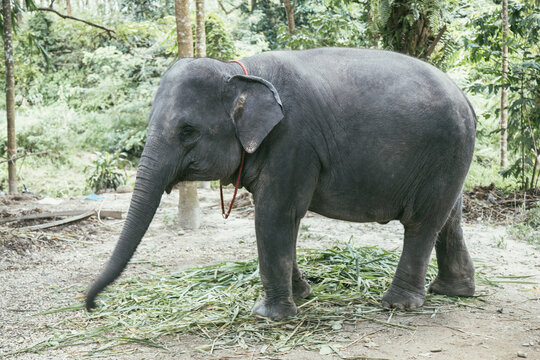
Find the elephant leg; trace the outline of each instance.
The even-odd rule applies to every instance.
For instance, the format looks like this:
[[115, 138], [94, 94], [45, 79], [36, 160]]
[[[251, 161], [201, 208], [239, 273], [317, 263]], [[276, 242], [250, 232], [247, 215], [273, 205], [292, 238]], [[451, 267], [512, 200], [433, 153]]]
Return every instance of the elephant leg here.
[[292, 279], [292, 283], [293, 297], [295, 299], [303, 298], [307, 298], [311, 293], [311, 287], [307, 281], [305, 277], [305, 273], [301, 270], [300, 270], [298, 265], [296, 261], [296, 255], [295, 257], [293, 267]]
[[473, 264], [465, 244], [461, 225], [462, 209], [462, 198], [460, 197], [456, 202], [448, 219], [439, 234], [435, 246], [438, 265], [438, 275], [430, 285], [429, 290], [430, 292], [452, 296], [473, 296], [475, 288], [474, 274], [475, 272]]
[[311, 287], [307, 281], [305, 277], [305, 273], [300, 269], [297, 262], [296, 253], [296, 248], [300, 221], [297, 221], [296, 226], [295, 232], [294, 249], [294, 256], [292, 276], [292, 283], [293, 299], [306, 298], [311, 294]]
[[297, 311], [296, 306], [293, 301], [293, 290], [292, 283], [295, 260], [295, 242], [296, 220], [293, 215], [288, 216], [279, 211], [271, 211], [267, 206], [256, 207], [255, 216], [257, 243], [259, 263], [259, 271], [262, 283], [265, 290], [265, 297], [254, 306], [253, 313], [276, 320], [296, 315]]
[[438, 229], [434, 228], [431, 224], [425, 225], [409, 226], [405, 225], [405, 234], [403, 251], [394, 276], [391, 285], [382, 298], [382, 305], [387, 308], [410, 309], [416, 308], [422, 306], [425, 300], [425, 288], [424, 290], [426, 272]]

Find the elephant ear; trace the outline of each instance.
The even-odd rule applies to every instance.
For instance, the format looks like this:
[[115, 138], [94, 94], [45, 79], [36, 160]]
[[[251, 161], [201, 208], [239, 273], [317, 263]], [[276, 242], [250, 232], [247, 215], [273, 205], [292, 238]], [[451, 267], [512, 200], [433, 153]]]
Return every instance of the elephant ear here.
[[255, 152], [265, 138], [270, 132], [284, 117], [282, 105], [278, 92], [271, 83], [259, 77], [247, 75], [237, 75], [232, 77], [228, 80], [229, 84], [232, 88], [234, 93], [230, 115], [236, 127], [236, 133], [244, 149], [249, 153]]

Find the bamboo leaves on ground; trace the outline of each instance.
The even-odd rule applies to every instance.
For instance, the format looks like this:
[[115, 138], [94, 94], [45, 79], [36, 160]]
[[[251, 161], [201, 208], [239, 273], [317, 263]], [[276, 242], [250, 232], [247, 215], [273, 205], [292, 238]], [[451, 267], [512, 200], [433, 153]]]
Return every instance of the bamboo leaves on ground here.
[[[323, 250], [300, 250], [298, 257], [299, 266], [305, 271], [313, 289], [312, 295], [307, 299], [297, 301], [299, 312], [296, 317], [276, 322], [251, 315], [251, 310], [257, 298], [263, 295], [263, 289], [259, 279], [256, 260], [230, 262], [178, 271], [172, 273], [159, 269], [154, 273], [125, 280], [103, 294], [99, 311], [90, 313], [83, 319], [76, 317], [67, 321], [56, 329], [53, 338], [22, 351], [35, 352], [53, 348], [78, 345], [95, 345], [93, 352], [109, 351], [124, 344], [135, 343], [151, 346], [162, 346], [166, 335], [183, 334], [196, 335], [210, 342], [200, 350], [212, 352], [219, 348], [243, 348], [254, 345], [265, 346], [265, 353], [279, 353], [300, 346], [310, 349], [316, 349], [342, 333], [345, 326], [353, 327], [362, 322], [373, 322], [386, 327], [393, 327], [411, 330], [415, 328], [395, 322], [395, 314], [432, 314], [446, 310], [465, 300], [440, 296], [428, 296], [428, 302], [422, 309], [406, 312], [392, 310], [391, 317], [375, 318], [376, 314], [388, 312], [379, 305], [380, 298], [389, 285], [400, 255], [398, 251], [388, 251], [373, 247], [355, 247], [347, 245]], [[428, 270], [428, 282], [436, 275], [436, 265], [431, 263]]]

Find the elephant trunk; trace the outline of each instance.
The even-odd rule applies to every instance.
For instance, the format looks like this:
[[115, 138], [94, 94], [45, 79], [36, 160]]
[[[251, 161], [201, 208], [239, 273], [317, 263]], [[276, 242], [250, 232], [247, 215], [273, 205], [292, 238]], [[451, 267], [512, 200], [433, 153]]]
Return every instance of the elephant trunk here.
[[142, 238], [147, 230], [160, 203], [162, 195], [166, 186], [172, 177], [171, 171], [172, 167], [157, 160], [155, 155], [156, 153], [151, 151], [148, 142], [144, 150], [138, 167], [135, 185], [128, 213], [118, 242], [111, 257], [106, 266], [97, 279], [88, 290], [86, 298], [86, 308], [89, 310], [96, 307], [95, 300], [96, 296], [107, 286], [119, 277], [133, 255]]

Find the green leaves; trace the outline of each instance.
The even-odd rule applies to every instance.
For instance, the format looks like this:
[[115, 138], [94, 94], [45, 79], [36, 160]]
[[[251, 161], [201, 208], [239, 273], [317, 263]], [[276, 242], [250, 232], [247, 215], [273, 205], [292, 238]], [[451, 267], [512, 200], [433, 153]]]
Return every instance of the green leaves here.
[[370, 47], [370, 42], [366, 33], [367, 29], [366, 23], [362, 19], [364, 15], [364, 11], [360, 4], [342, 4], [338, 5], [334, 4], [330, 1], [324, 2], [324, 1], [317, 3], [300, 3], [297, 7], [297, 16], [299, 19], [295, 35], [290, 35], [284, 21], [280, 25], [276, 43], [282, 47], [289, 47], [295, 49], [306, 49], [324, 46], [325, 47], [337, 46], [338, 47]]
[[[513, 153], [508, 167], [501, 172], [502, 176], [518, 179], [522, 189], [536, 186], [539, 168], [536, 159], [540, 152], [540, 112], [538, 108], [540, 89], [540, 50], [537, 37], [540, 32], [540, 16], [536, 7], [529, 1], [522, 3], [513, 0], [509, 5], [509, 24], [510, 32], [506, 43], [502, 42], [501, 6], [488, 1], [487, 6], [471, 12], [471, 17], [467, 24], [472, 31], [472, 35], [464, 38], [465, 47], [469, 50], [468, 58], [474, 66], [468, 81], [473, 82], [468, 89], [474, 93], [483, 93], [489, 96], [497, 96], [503, 86], [508, 92], [508, 144]], [[504, 84], [501, 75], [502, 49], [504, 45], [508, 46], [508, 69], [507, 78]], [[500, 103], [495, 101], [489, 111], [498, 116]]]
[[119, 186], [125, 184], [127, 175], [124, 167], [129, 163], [126, 159], [126, 154], [122, 153], [117, 153], [113, 154], [96, 152], [97, 159], [93, 161], [91, 165], [87, 166], [84, 171], [87, 175], [87, 186], [96, 192], [103, 189], [115, 189]]
[[205, 21], [207, 56], [225, 61], [232, 60], [237, 57], [237, 51], [234, 42], [229, 35], [227, 28], [222, 19], [214, 13], [209, 13]]

